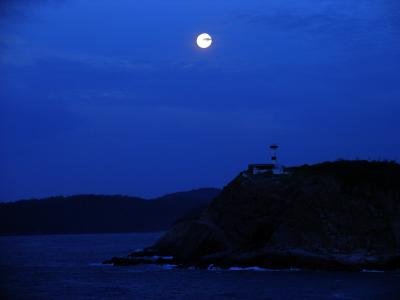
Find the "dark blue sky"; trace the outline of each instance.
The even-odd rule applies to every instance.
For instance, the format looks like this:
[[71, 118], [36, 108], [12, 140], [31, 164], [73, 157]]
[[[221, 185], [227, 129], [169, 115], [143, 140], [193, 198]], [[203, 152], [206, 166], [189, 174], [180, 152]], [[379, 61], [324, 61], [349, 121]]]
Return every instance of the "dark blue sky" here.
[[[0, 3], [0, 164], [0, 200], [83, 193], [128, 194], [149, 197], [175, 191], [207, 186], [222, 187], [250, 162], [265, 162], [269, 156], [267, 146], [273, 142], [281, 145], [280, 160], [287, 165], [310, 163], [341, 158], [384, 159], [400, 159], [400, 2], [396, 0], [270, 0], [225, 1], [219, 0], [187, 1], [77, 0], [41, 1], [5, 0]], [[213, 36], [214, 44], [210, 49], [204, 50], [195, 47], [196, 34], [207, 32]]]

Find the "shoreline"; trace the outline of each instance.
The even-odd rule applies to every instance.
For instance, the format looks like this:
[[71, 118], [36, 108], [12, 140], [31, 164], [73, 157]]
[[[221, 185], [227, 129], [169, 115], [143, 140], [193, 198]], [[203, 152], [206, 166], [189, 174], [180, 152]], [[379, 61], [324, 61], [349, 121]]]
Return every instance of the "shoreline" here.
[[400, 270], [400, 255], [394, 255], [364, 256], [356, 255], [326, 256], [307, 253], [308, 254], [299, 255], [276, 253], [267, 255], [251, 256], [244, 254], [233, 256], [222, 255], [219, 257], [200, 257], [196, 259], [188, 260], [178, 259], [172, 256], [160, 254], [151, 249], [147, 250], [139, 250], [125, 257], [114, 257], [103, 262], [103, 264], [110, 264], [117, 267], [128, 266], [135, 266], [143, 264], [160, 265], [174, 265], [178, 268], [193, 268], [204, 269], [217, 268], [227, 270], [234, 268], [243, 269], [256, 268], [270, 270], [289, 270], [293, 269], [306, 270], [334, 271], [367, 272], [379, 272]]

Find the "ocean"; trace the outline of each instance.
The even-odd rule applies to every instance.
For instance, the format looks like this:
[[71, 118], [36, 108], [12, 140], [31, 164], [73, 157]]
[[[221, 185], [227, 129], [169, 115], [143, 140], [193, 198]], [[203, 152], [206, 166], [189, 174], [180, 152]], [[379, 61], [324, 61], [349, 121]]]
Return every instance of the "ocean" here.
[[115, 267], [101, 264], [101, 262], [114, 256], [123, 256], [136, 249], [151, 245], [162, 233], [139, 233], [137, 234], [103, 234], [69, 235], [15, 236], [0, 237], [0, 299], [9, 299], [161, 299], [307, 299], [319, 300], [328, 299], [391, 299], [396, 300], [400, 299], [400, 272], [375, 272], [371, 270], [363, 272], [327, 272], [323, 271], [287, 270], [276, 271], [254, 268], [245, 270], [238, 268], [228, 270], [210, 269], [212, 270], [180, 269], [170, 266], [154, 266], [148, 265], [132, 267]]

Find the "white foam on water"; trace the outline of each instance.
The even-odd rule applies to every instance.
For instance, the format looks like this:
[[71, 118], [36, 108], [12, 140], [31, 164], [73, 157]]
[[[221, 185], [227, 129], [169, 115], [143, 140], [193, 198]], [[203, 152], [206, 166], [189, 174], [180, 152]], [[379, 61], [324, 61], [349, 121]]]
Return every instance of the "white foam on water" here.
[[169, 264], [166, 264], [162, 265], [162, 268], [166, 270], [171, 270], [177, 268], [177, 265]]
[[171, 256], [144, 256], [141, 258], [145, 259], [155, 261], [159, 259], [167, 260], [171, 260], [174, 258]]
[[161, 256], [162, 259], [168, 260], [172, 260], [173, 258], [173, 256]]
[[212, 264], [208, 266], [207, 270], [212, 271], [218, 271], [222, 270], [222, 269], [218, 267], [213, 265], [214, 264]]
[[227, 270], [234, 271], [269, 271], [269, 270], [264, 268], [253, 266], [255, 267], [231, 267]]
[[301, 271], [303, 270], [298, 268], [280, 269], [271, 269], [263, 268], [258, 266], [244, 267], [233, 266], [227, 269], [223, 269], [212, 264], [208, 266], [207, 270], [212, 271], [247, 271], [266, 272], [294, 272]]
[[360, 272], [371, 273], [383, 273], [386, 271], [378, 270], [372, 270], [368, 269], [364, 269]]
[[300, 271], [302, 270], [297, 268], [281, 269], [272, 269], [264, 268], [256, 266], [248, 267], [238, 267], [234, 266], [227, 269], [230, 271], [253, 271], [272, 272], [289, 272]]

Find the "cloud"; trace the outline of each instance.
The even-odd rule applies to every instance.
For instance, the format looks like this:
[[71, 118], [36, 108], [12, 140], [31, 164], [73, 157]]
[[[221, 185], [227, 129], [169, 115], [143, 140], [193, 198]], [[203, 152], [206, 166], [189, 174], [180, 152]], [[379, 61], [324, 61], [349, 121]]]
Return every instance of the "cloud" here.
[[154, 65], [150, 63], [142, 62], [137, 62], [130, 58], [123, 57], [109, 56], [96, 55], [88, 54], [80, 54], [58, 53], [54, 53], [46, 57], [50, 59], [53, 58], [60, 59], [74, 63], [84, 64], [95, 68], [104, 69], [134, 70], [145, 71], [150, 71], [154, 70]]
[[[41, 48], [36, 48], [26, 42], [25, 43], [17, 37], [3, 36], [0, 39], [0, 47], [5, 50], [0, 59], [0, 64], [3, 64], [22, 67], [23, 66], [34, 66], [44, 61], [48, 62], [61, 61], [72, 64], [85, 65], [96, 69], [126, 71], [134, 70], [141, 71], [151, 71], [155, 69], [155, 65], [147, 62], [140, 62], [128, 57], [109, 56], [81, 53], [71, 53]], [[8, 52], [7, 49], [13, 50]]]
[[226, 71], [242, 71], [250, 66], [237, 61], [233, 64], [226, 58], [219, 56], [213, 58], [206, 61], [199, 58], [181, 58], [166, 60], [137, 60], [132, 57], [122, 56], [113, 56], [101, 55], [93, 53], [71, 52], [40, 47], [34, 45], [16, 35], [0, 35], [0, 51], [2, 52], [0, 56], [0, 64], [18, 67], [33, 67], [38, 66], [43, 63], [47, 63], [55, 65], [66, 65], [79, 68], [83, 66], [94, 70], [107, 71], [127, 72], [132, 71], [145, 72], [187, 70], [210, 70], [223, 69]]
[[280, 1], [275, 0], [267, 4], [263, 8], [243, 10], [237, 10], [232, 12], [233, 18], [250, 24], [262, 25], [286, 31], [303, 30], [315, 33], [326, 34], [330, 33], [366, 30], [373, 31], [393, 31], [399, 29], [400, 7], [397, 0], [382, 1], [370, 0], [358, 1], [356, 0], [350, 1], [318, 0], [304, 1], [289, 1], [284, 4]]
[[286, 123], [293, 118], [289, 113], [284, 115], [276, 110], [266, 109], [253, 109], [243, 108], [239, 109], [229, 108], [212, 109], [208, 108], [194, 108], [187, 106], [167, 105], [115, 106], [109, 107], [90, 104], [78, 105], [70, 107], [74, 112], [81, 117], [90, 120], [91, 128], [97, 131], [105, 126], [109, 130], [124, 136], [133, 136], [141, 141], [152, 139], [182, 140], [191, 136], [198, 136], [208, 140], [209, 136], [203, 136], [205, 131], [220, 138], [225, 135], [230, 135], [235, 136], [240, 134], [249, 135], [284, 130]]
[[64, 3], [64, 0], [0, 0], [0, 18], [1, 16], [4, 22], [11, 18], [24, 19], [30, 19], [29, 12], [36, 7], [40, 5], [60, 5]]
[[97, 105], [95, 106], [103, 105], [124, 106], [128, 105], [137, 104], [139, 99], [137, 95], [133, 91], [121, 90], [116, 90], [100, 88], [101, 89], [83, 89], [71, 90], [59, 92], [52, 92], [47, 95], [47, 99], [53, 100], [67, 104], [82, 105]]

